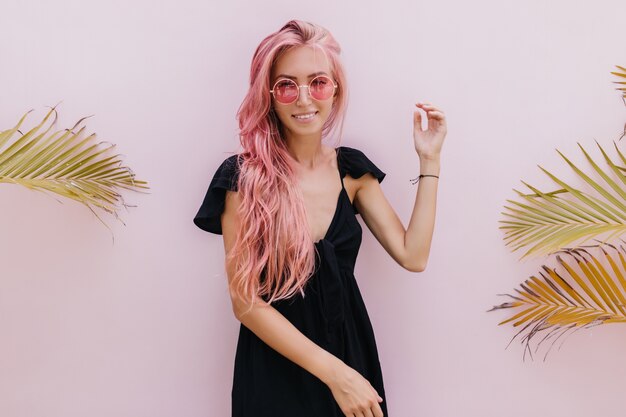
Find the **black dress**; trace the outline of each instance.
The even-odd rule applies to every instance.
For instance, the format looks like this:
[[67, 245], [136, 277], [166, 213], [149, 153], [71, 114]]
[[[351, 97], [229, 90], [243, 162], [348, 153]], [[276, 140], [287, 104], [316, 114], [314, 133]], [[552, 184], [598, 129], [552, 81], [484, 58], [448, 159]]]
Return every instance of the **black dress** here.
[[[342, 189], [338, 197], [335, 213], [325, 237], [315, 243], [318, 254], [315, 273], [306, 284], [304, 299], [299, 293], [287, 300], [282, 300], [271, 304], [308, 338], [358, 372], [371, 383], [383, 400], [380, 404], [385, 417], [387, 413], [386, 400], [381, 369], [373, 329], [353, 272], [362, 237], [362, 229], [356, 218], [357, 211], [351, 202], [343, 184], [343, 177], [347, 174], [356, 179], [369, 172], [381, 182], [385, 176], [361, 151], [341, 145], [336, 151]], [[232, 417], [344, 417], [329, 388], [323, 382], [267, 345], [241, 323], [235, 360], [232, 393]], [[217, 170], [194, 221], [197, 226], [209, 232], [221, 234], [221, 214], [224, 208], [225, 190], [237, 190], [237, 154], [225, 160]]]

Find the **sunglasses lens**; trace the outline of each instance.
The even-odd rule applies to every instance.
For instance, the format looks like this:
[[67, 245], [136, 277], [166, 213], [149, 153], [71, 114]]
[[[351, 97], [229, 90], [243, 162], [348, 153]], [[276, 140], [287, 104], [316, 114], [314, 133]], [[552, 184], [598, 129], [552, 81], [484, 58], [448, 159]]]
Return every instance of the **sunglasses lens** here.
[[278, 102], [287, 104], [295, 101], [298, 96], [298, 86], [293, 80], [283, 79], [277, 83], [274, 87], [274, 97]]
[[330, 98], [333, 94], [335, 89], [333, 81], [328, 77], [324, 76], [320, 76], [313, 79], [310, 84], [310, 93], [313, 98], [317, 100], [325, 100]]

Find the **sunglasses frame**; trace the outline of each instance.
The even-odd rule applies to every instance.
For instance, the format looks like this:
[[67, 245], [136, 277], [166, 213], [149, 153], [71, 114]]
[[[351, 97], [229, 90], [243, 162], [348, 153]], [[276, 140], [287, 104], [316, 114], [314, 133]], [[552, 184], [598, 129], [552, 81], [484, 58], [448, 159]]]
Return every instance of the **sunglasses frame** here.
[[[338, 85], [332, 78], [326, 75], [319, 75], [315, 77], [307, 84], [298, 85], [298, 83], [292, 79], [286, 78], [282, 78], [277, 80], [274, 84], [272, 89], [270, 89], [270, 92], [277, 103], [286, 105], [294, 103], [298, 100], [300, 95], [300, 91], [302, 87], [307, 87], [308, 93], [310, 98], [317, 101], [324, 101], [329, 99], [334, 96]], [[318, 78], [326, 78], [332, 82], [333, 86], [333, 94], [326, 99], [317, 99], [311, 95], [310, 88], [311, 84]], [[289, 81], [296, 85], [298, 94], [296, 95], [294, 100], [289, 102], [282, 102], [277, 99], [274, 92], [278, 83], [284, 81]]]

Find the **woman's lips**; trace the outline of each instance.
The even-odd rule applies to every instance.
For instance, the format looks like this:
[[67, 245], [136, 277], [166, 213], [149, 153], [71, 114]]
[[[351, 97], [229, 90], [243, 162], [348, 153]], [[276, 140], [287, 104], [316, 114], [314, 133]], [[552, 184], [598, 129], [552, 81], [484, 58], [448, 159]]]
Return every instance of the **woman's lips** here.
[[[318, 111], [314, 111], [316, 112], [302, 113], [298, 115], [292, 115], [292, 116], [297, 122], [302, 123], [310, 123], [313, 119], [314, 121], [315, 117], [318, 113]], [[304, 116], [306, 117], [301, 117]]]

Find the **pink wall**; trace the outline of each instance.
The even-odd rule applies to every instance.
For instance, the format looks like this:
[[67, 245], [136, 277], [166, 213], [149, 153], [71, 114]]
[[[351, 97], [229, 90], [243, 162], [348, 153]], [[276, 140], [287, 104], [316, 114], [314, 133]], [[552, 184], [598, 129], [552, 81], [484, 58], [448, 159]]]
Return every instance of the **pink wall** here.
[[117, 240], [84, 207], [14, 186], [0, 184], [0, 415], [10, 417], [111, 417], [228, 416], [237, 328], [226, 289], [221, 238], [198, 230], [191, 222], [217, 164], [237, 146], [235, 113], [245, 91], [250, 58], [260, 39], [293, 17], [317, 22], [331, 29], [342, 45], [352, 93], [343, 144], [360, 148], [388, 174], [382, 188], [402, 219], [407, 223], [416, 190], [409, 182], [419, 171], [417, 156], [412, 152], [411, 115], [413, 102], [428, 99], [445, 110], [450, 127], [443, 154], [436, 230], [427, 271], [412, 275], [398, 267], [366, 229], [356, 274], [376, 331], [391, 416], [608, 416], [623, 416], [626, 327], [612, 324], [577, 333], [545, 362], [522, 363], [521, 345], [504, 349], [515, 330], [496, 326], [509, 312], [485, 313], [491, 305], [504, 301], [494, 294], [508, 291], [537, 270], [543, 259], [517, 262], [521, 253], [508, 253], [497, 225], [503, 205], [523, 179], [541, 185], [542, 178], [535, 164], [566, 172], [554, 148], [577, 157], [576, 140], [591, 147], [594, 139], [606, 144], [617, 138], [624, 121], [624, 110], [609, 73], [616, 64], [625, 65], [623, 26], [625, 1], [421, 2], [318, 2], [268, 1], [87, 2], [72, 0], [49, 2], [4, 0], [0, 8], [0, 130], [12, 126], [25, 111], [34, 108], [29, 127], [61, 99], [59, 127], [71, 127], [80, 117], [95, 114], [86, 124], [103, 140], [113, 141], [140, 178], [150, 181], [151, 195], [125, 194], [128, 201], [139, 206], [121, 214], [127, 227], [106, 216]]

